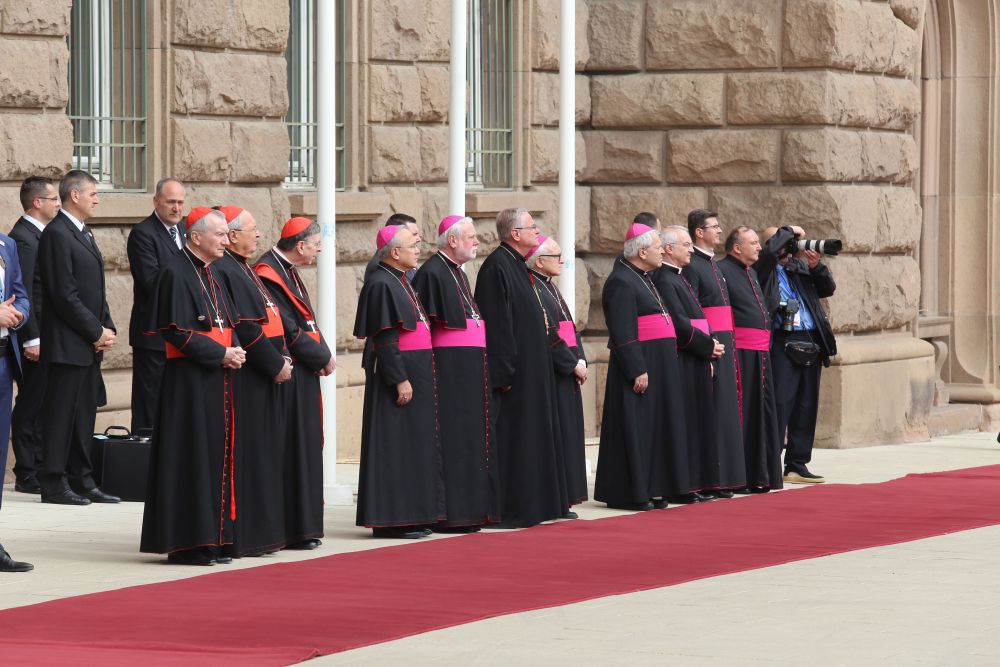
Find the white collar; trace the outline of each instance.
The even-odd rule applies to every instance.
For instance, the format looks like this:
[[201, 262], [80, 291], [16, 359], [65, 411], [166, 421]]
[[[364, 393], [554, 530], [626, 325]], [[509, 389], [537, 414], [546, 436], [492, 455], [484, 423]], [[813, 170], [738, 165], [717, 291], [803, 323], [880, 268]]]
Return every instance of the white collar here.
[[44, 225], [39, 221], [31, 216], [24, 213], [22, 217], [30, 223], [40, 231], [44, 231]]
[[694, 249], [699, 252], [703, 255], [709, 258], [714, 258], [714, 252], [711, 252], [707, 251], [696, 245], [695, 244]]
[[72, 215], [68, 213], [65, 209], [61, 209], [62, 213], [77, 227], [78, 231], [84, 231], [84, 223], [80, 221]]
[[682, 270], [682, 268], [670, 263], [671, 262], [663, 261], [662, 264], [676, 270], [679, 274]]
[[293, 262], [281, 251], [276, 246], [272, 248], [273, 253], [293, 267], [295, 266], [294, 262]]

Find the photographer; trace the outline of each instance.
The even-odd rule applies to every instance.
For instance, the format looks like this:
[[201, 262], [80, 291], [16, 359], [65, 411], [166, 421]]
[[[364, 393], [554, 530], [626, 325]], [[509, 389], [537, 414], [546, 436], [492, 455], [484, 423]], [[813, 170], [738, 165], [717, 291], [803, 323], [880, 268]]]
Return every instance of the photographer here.
[[[811, 457], [817, 417], [821, 369], [830, 364], [830, 357], [836, 354], [836, 344], [832, 329], [819, 299], [831, 296], [837, 288], [832, 275], [816, 250], [799, 250], [806, 233], [800, 226], [785, 226], [778, 229], [770, 228], [764, 231], [765, 245], [755, 266], [765, 294], [765, 300], [774, 329], [771, 346], [772, 371], [774, 379], [779, 432], [785, 435], [784, 481], [792, 483], [822, 483], [825, 479], [810, 472], [807, 467]], [[841, 249], [839, 242], [827, 242], [833, 254]]]

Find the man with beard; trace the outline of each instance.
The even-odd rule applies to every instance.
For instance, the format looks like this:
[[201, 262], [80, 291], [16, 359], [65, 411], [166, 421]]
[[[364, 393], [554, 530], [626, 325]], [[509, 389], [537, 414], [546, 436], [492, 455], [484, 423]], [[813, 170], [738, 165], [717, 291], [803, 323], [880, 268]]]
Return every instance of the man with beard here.
[[683, 403], [678, 394], [681, 384], [673, 320], [649, 275], [662, 264], [662, 249], [658, 231], [644, 224], [634, 222], [626, 232], [623, 255], [617, 258], [602, 291], [602, 304], [609, 333], [608, 347], [611, 351], [608, 369], [594, 498], [613, 508], [642, 511], [666, 508], [668, 501], [691, 502], [698, 499], [691, 492]]
[[678, 351], [682, 375], [682, 395], [684, 399], [692, 480], [693, 485], [704, 493], [714, 495], [718, 490], [743, 487], [742, 475], [737, 480], [721, 478], [713, 384], [714, 362], [726, 352], [724, 346], [713, 338], [703, 311], [697, 300], [693, 289], [684, 276], [694, 250], [689, 234], [684, 227], [668, 226], [660, 233], [664, 249], [664, 265], [657, 271], [655, 283], [673, 318], [677, 334]]
[[462, 266], [476, 257], [479, 243], [472, 219], [460, 216], [448, 216], [441, 221], [438, 230], [438, 252], [420, 267], [412, 284], [430, 318], [437, 384], [440, 434], [446, 496], [447, 519], [433, 529], [440, 532], [477, 532], [480, 525], [500, 522], [499, 492], [496, 466], [495, 439], [489, 419], [489, 377], [487, 367], [485, 325]]
[[[531, 281], [545, 310], [551, 353], [556, 380], [557, 408], [562, 440], [562, 456], [565, 486], [570, 506], [581, 503], [588, 498], [586, 471], [584, 422], [581, 389], [589, 374], [581, 340], [566, 303], [552, 278], [561, 275], [563, 261], [560, 247], [554, 238], [540, 236], [538, 246], [526, 256], [526, 262], [529, 267]], [[576, 512], [568, 511], [566, 518], [577, 518]]]
[[[237, 514], [234, 473], [234, 417], [233, 376], [247, 358], [233, 330], [238, 323], [238, 312], [226, 289], [218, 282], [210, 266], [222, 257], [229, 242], [223, 213], [199, 206], [190, 212], [186, 222], [188, 239], [184, 250], [169, 259], [160, 274], [150, 311], [153, 321], [149, 331], [158, 331], [165, 343], [166, 363], [159, 398], [157, 437], [153, 440], [140, 550], [147, 553], [167, 553], [169, 563], [208, 566], [232, 561], [222, 554], [221, 547], [232, 542], [232, 526]], [[178, 405], [184, 405], [184, 418], [174, 417]]]
[[308, 550], [317, 548], [323, 535], [323, 443], [322, 400], [319, 378], [334, 373], [335, 361], [332, 353], [316, 324], [316, 318], [308, 293], [297, 269], [312, 264], [322, 249], [322, 244], [319, 224], [306, 218], [294, 217], [284, 223], [276, 246], [261, 256], [254, 269], [263, 282], [281, 314], [286, 344], [292, 356], [292, 405], [288, 423], [284, 468], [285, 543], [289, 549]]
[[743, 442], [746, 467], [746, 490], [751, 493], [761, 493], [782, 488], [781, 441], [778, 430], [770, 354], [771, 322], [756, 271], [752, 267], [760, 255], [761, 246], [756, 232], [744, 225], [734, 229], [726, 239], [725, 247], [727, 255], [718, 265], [728, 284], [733, 313], [735, 342], [739, 367], [739, 389], [741, 401]]
[[287, 356], [280, 313], [264, 283], [248, 264], [246, 259], [255, 253], [260, 235], [256, 221], [251, 212], [236, 206], [223, 206], [218, 209], [227, 217], [229, 243], [222, 258], [213, 263], [213, 273], [231, 296], [237, 312], [236, 334], [245, 350], [246, 362], [234, 379], [236, 400], [234, 475], [236, 481], [235, 498], [238, 509], [231, 554], [237, 557], [256, 555], [275, 551], [285, 546], [283, 470], [285, 454], [288, 413], [291, 407], [291, 389], [283, 385], [292, 378], [291, 358]]
[[436, 378], [429, 319], [419, 297], [406, 280], [406, 271], [416, 268], [420, 253], [420, 244], [405, 226], [382, 227], [376, 239], [380, 264], [364, 284], [359, 299], [354, 335], [366, 340], [362, 363], [366, 373], [357, 515], [357, 525], [372, 528], [374, 537], [415, 539], [431, 534], [424, 526], [448, 520], [437, 418]]
[[[707, 209], [695, 209], [688, 214], [688, 231], [694, 245], [691, 263], [684, 269], [684, 276], [691, 285], [701, 306], [713, 337], [724, 346], [725, 352], [714, 365], [713, 392], [715, 409], [714, 422], [716, 426], [720, 480], [729, 480], [735, 489], [744, 487], [746, 482], [746, 467], [743, 449], [741, 411], [738, 389], [738, 365], [734, 343], [732, 308], [730, 304], [729, 288], [715, 258], [715, 249], [720, 243], [722, 231], [717, 212]], [[733, 492], [721, 488], [712, 495], [731, 497]]]
[[527, 209], [506, 209], [497, 214], [496, 227], [500, 245], [484, 262], [478, 274], [475, 296], [487, 325], [486, 343], [493, 398], [503, 503], [501, 527], [527, 527], [566, 515], [569, 501], [562, 483], [561, 438], [557, 416], [555, 382], [543, 309], [531, 284], [524, 260], [526, 254], [537, 245], [539, 230]]

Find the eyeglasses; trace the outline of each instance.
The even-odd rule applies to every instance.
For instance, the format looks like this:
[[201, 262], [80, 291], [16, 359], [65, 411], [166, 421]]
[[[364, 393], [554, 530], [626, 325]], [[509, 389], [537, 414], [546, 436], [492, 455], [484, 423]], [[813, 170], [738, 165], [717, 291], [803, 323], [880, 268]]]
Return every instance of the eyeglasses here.
[[679, 245], [686, 248], [690, 248], [693, 247], [693, 243], [689, 241], [688, 242], [680, 243], [671, 243], [665, 244], [671, 246]]
[[532, 224], [534, 225], [519, 227], [515, 227], [512, 229], [517, 230], [534, 230], [538, 232], [539, 228], [536, 224]]
[[37, 199], [45, 200], [50, 201], [60, 201], [60, 197], [59, 196], [56, 196], [52, 197], [37, 197]]
[[562, 255], [560, 254], [541, 254], [537, 256], [540, 258], [546, 257], [553, 258], [557, 258], [558, 262], [562, 260]]
[[710, 225], [705, 225], [699, 228], [704, 229], [720, 229], [721, 231], [721, 225], [717, 223], [716, 224]]

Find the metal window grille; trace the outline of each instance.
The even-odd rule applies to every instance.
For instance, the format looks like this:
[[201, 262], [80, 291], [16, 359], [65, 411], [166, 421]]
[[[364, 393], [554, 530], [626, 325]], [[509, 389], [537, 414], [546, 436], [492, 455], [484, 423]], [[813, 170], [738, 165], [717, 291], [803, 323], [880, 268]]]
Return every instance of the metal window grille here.
[[468, 41], [467, 70], [468, 96], [467, 119], [467, 166], [466, 181], [468, 185], [485, 189], [508, 189], [513, 187], [513, 5], [512, 0], [470, 0], [468, 12]]
[[[311, 189], [316, 187], [317, 122], [316, 91], [316, 0], [290, 0], [290, 33], [285, 54], [288, 71], [289, 108], [285, 118], [290, 140], [290, 152], [288, 172], [285, 179], [285, 187]], [[346, 165], [344, 116], [345, 66], [345, 1], [337, 0], [337, 70], [336, 148], [337, 190], [343, 190], [345, 183]]]
[[147, 174], [146, 133], [146, 68], [147, 28], [145, 0], [74, 0], [72, 7], [71, 28], [68, 40], [70, 56], [69, 78], [70, 96], [68, 110], [74, 133], [73, 165], [95, 177], [102, 187], [121, 191], [145, 191]]

